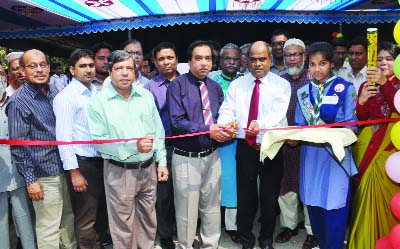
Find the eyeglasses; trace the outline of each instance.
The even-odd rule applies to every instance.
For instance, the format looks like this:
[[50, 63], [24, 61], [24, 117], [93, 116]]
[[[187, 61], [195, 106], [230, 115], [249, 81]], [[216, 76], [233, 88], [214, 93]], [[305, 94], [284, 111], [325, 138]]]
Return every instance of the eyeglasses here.
[[47, 63], [41, 63], [39, 64], [31, 64], [23, 66], [26, 67], [32, 70], [37, 69], [39, 66], [42, 70], [43, 69], [47, 68], [49, 64]]
[[271, 42], [271, 45], [274, 47], [280, 46], [283, 47], [286, 41], [280, 41], [278, 42]]
[[304, 54], [304, 52], [297, 52], [293, 53], [284, 53], [283, 56], [287, 58], [292, 58], [290, 57], [297, 58], [298, 58]]
[[240, 57], [223, 57], [222, 59], [225, 61], [232, 61], [232, 59], [235, 63], [236, 62], [240, 60]]
[[143, 56], [142, 52], [138, 51], [125, 51], [131, 55], [135, 55], [135, 56], [139, 57]]

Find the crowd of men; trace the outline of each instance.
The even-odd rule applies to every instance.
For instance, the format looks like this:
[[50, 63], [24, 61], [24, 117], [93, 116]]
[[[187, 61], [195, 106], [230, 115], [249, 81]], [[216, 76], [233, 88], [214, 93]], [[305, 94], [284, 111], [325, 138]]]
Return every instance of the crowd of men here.
[[[311, 81], [306, 66], [306, 47], [303, 41], [290, 37], [286, 31], [278, 30], [273, 32], [269, 42], [259, 41], [241, 46], [229, 43], [220, 48], [216, 44], [205, 41], [195, 41], [187, 49], [187, 62], [178, 67], [177, 49], [173, 43], [161, 42], [151, 50], [156, 73], [149, 72], [149, 61], [145, 63], [142, 45], [138, 40], [125, 41], [118, 51], [105, 42], [96, 44], [90, 49], [78, 49], [72, 52], [68, 61], [68, 68], [71, 78], [67, 80], [59, 64], [51, 65], [54, 75], [50, 77], [50, 62], [44, 52], [34, 49], [23, 52], [13, 52], [7, 55], [8, 73], [1, 67], [0, 72], [2, 81], [0, 113], [1, 139], [60, 141], [79, 141], [121, 139], [112, 143], [91, 143], [52, 146], [0, 145], [0, 248], [15, 248], [16, 237], [23, 248], [102, 248], [105, 237], [110, 232], [114, 249], [153, 248], [157, 234], [162, 248], [192, 248], [199, 228], [201, 248], [217, 248], [223, 226], [232, 240], [246, 248], [254, 248], [257, 239], [261, 249], [273, 248], [273, 242], [285, 243], [298, 233], [299, 228], [306, 228], [307, 236], [302, 249], [318, 247], [312, 231], [306, 209], [299, 201], [299, 147], [285, 146], [274, 159], [259, 160], [260, 146], [265, 128], [294, 125], [297, 89]], [[348, 44], [337, 40], [333, 43], [336, 54], [335, 72], [358, 87], [366, 78], [366, 40], [358, 37]], [[261, 229], [257, 237], [252, 232], [258, 210]], [[279, 210], [282, 230], [273, 238], [276, 220]], [[122, 139], [136, 138], [128, 141]]]

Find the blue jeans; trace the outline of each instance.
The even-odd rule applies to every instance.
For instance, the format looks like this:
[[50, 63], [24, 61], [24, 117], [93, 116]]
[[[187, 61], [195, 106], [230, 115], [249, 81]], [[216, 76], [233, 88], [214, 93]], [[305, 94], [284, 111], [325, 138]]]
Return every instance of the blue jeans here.
[[0, 193], [0, 249], [10, 249], [9, 230], [9, 218], [8, 205], [10, 200], [12, 208], [13, 215], [16, 229], [21, 241], [22, 245], [24, 249], [35, 249], [36, 245], [34, 231], [29, 209], [27, 193], [26, 194], [25, 186], [12, 191]]

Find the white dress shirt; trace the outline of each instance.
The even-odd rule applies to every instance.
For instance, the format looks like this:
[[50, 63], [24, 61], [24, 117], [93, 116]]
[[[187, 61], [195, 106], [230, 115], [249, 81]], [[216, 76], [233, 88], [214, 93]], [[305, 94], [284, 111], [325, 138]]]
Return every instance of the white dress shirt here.
[[[275, 127], [282, 127], [287, 126], [287, 120], [286, 115], [290, 99], [291, 91], [290, 83], [286, 80], [271, 72], [270, 72], [263, 78], [261, 78], [259, 104], [258, 116], [257, 121], [259, 125], [260, 129]], [[238, 78], [231, 83], [228, 89], [226, 97], [219, 111], [218, 124], [226, 124], [235, 121], [237, 122], [238, 131], [237, 138], [245, 139], [245, 132], [243, 128], [247, 128], [250, 103], [253, 90], [255, 83], [255, 77], [250, 73]], [[256, 142], [261, 143], [265, 131], [258, 133]]]
[[[70, 84], [69, 84], [53, 99], [53, 107], [56, 118], [56, 140], [63, 141], [92, 140], [89, 131], [87, 115], [87, 106], [90, 99], [92, 97], [97, 93], [96, 87], [91, 84], [90, 86], [90, 90], [80, 82], [74, 78], [73, 78]], [[67, 170], [79, 168], [76, 156], [77, 155], [88, 157], [98, 157], [101, 155], [94, 149], [93, 145], [62, 145], [58, 146], [64, 169]]]
[[357, 95], [359, 90], [359, 89], [362, 83], [366, 81], [367, 70], [367, 66], [364, 66], [357, 75], [354, 75], [351, 67], [343, 67], [339, 69], [339, 71], [338, 76], [344, 79], [349, 82], [353, 83], [354, 86], [356, 90]]

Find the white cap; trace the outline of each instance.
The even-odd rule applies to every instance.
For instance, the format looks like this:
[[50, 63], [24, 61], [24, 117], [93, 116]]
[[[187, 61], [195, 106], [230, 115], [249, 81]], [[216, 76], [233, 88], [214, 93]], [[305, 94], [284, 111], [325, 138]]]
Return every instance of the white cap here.
[[305, 49], [305, 45], [303, 41], [299, 39], [295, 38], [290, 38], [292, 39], [288, 39], [285, 43], [283, 48], [287, 48], [285, 47], [292, 45], [297, 45], [303, 48], [304, 49]]
[[21, 52], [12, 52], [6, 55], [8, 64], [9, 63], [14, 60], [18, 59], [25, 53]]

